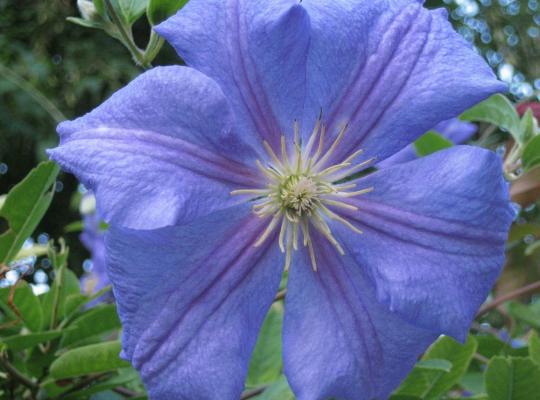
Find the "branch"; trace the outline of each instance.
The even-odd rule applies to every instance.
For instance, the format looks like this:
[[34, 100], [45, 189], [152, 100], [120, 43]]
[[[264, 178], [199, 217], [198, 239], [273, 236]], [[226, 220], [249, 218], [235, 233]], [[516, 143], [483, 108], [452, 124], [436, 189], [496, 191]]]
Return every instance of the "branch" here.
[[502, 304], [510, 300], [523, 296], [527, 295], [531, 295], [535, 293], [540, 292], [540, 280], [531, 284], [518, 289], [508, 293], [500, 296], [489, 303], [481, 307], [477, 314], [477, 318], [495, 309]]
[[33, 393], [39, 390], [39, 385], [23, 374], [19, 371], [5, 358], [0, 356], [0, 362], [7, 372], [23, 385], [30, 389]]

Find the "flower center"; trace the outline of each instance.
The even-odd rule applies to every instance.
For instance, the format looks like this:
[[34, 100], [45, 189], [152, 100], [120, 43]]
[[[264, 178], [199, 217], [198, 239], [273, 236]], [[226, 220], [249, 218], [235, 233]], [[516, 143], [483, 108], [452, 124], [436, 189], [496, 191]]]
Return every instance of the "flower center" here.
[[304, 147], [300, 141], [298, 122], [294, 124], [294, 139], [292, 145], [288, 147], [284, 136], [281, 137], [280, 157], [266, 141], [264, 145], [271, 161], [266, 165], [257, 160], [257, 166], [266, 178], [261, 189], [244, 189], [232, 191], [232, 195], [246, 195], [255, 196], [253, 210], [256, 215], [269, 220], [268, 226], [254, 245], [259, 246], [266, 241], [275, 230], [279, 229], [279, 247], [286, 255], [285, 266], [287, 270], [290, 265], [292, 251], [299, 249], [300, 235], [304, 246], [308, 248], [313, 269], [317, 271], [317, 264], [312, 240], [310, 234], [311, 229], [315, 229], [331, 242], [343, 256], [344, 250], [332, 234], [328, 221], [333, 220], [341, 223], [357, 233], [363, 233], [340, 214], [338, 210], [358, 211], [357, 207], [348, 203], [347, 199], [370, 192], [374, 188], [369, 188], [353, 191], [357, 185], [351, 181], [342, 182], [371, 163], [373, 159], [353, 165], [353, 161], [363, 152], [359, 150], [337, 164], [328, 165], [331, 157], [347, 130], [347, 125], [342, 128], [328, 150], [322, 151], [325, 147], [326, 127], [319, 118], [311, 136]]

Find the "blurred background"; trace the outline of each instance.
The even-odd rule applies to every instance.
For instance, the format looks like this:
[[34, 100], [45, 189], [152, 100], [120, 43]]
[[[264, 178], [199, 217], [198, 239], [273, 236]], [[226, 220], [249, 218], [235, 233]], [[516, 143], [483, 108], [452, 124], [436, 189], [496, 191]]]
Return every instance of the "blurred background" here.
[[[57, 140], [55, 125], [64, 117], [70, 119], [89, 111], [142, 71], [135, 66], [128, 51], [118, 42], [100, 30], [86, 28], [67, 21], [67, 17], [80, 16], [76, 1], [60, 0], [39, 1], [25, 0], [0, 0], [0, 194], [5, 193], [15, 184], [20, 181], [37, 162], [45, 159], [44, 149], [54, 146]], [[447, 7], [452, 22], [463, 37], [472, 43], [486, 59], [501, 79], [509, 83], [515, 101], [538, 100], [540, 91], [540, 0], [427, 0], [427, 7]], [[66, 232], [65, 227], [80, 218], [78, 198], [81, 190], [74, 177], [62, 174], [56, 189], [58, 193], [50, 210], [39, 228], [35, 240], [47, 241], [49, 237], [65, 236], [70, 245], [70, 267], [80, 275], [84, 261], [89, 255], [77, 239], [78, 232]], [[136, 43], [147, 43], [149, 28], [145, 18], [141, 18], [134, 24], [134, 38]], [[165, 45], [153, 65], [172, 64], [180, 62], [170, 47]]]

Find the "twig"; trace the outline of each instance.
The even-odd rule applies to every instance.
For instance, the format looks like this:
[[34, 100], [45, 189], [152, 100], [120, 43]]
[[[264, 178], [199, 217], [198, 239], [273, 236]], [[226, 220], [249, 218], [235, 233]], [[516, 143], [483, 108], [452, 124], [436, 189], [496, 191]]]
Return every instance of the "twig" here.
[[537, 292], [540, 292], [540, 280], [531, 284], [518, 289], [508, 293], [500, 296], [489, 303], [481, 307], [477, 314], [477, 318], [483, 315], [496, 308], [500, 305], [510, 300], [523, 296], [527, 295], [531, 295]]
[[268, 387], [269, 386], [263, 386], [261, 387], [249, 390], [244, 392], [241, 397], [240, 400], [247, 400], [257, 396], [258, 395], [264, 392]]
[[111, 374], [107, 373], [98, 373], [100, 374], [95, 374], [88, 377], [82, 380], [75, 385], [70, 389], [61, 395], [60, 398], [61, 398], [69, 394], [71, 394], [85, 388], [95, 382], [98, 381], [107, 376]]
[[0, 362], [9, 374], [23, 385], [30, 389], [33, 393], [39, 390], [39, 385], [23, 374], [19, 371], [5, 358], [0, 356]]

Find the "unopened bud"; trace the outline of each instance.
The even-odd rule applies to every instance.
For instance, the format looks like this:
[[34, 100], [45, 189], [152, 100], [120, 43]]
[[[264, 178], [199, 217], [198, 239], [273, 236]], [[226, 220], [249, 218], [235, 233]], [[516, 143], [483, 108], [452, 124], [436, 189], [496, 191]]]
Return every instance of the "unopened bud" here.
[[80, 13], [84, 20], [95, 20], [99, 18], [99, 14], [92, 0], [77, 0], [77, 5]]

